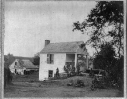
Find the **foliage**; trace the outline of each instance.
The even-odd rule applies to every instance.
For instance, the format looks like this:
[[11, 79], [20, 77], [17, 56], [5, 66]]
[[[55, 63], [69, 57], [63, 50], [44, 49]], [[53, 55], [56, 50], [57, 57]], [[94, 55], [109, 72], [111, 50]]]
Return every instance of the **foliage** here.
[[10, 54], [4, 56], [4, 67], [6, 68], [10, 67], [8, 66], [12, 64], [11, 63], [15, 60], [15, 56], [14, 58], [13, 54], [8, 53]]
[[[86, 43], [87, 44], [91, 45], [95, 49], [97, 53], [95, 55], [94, 61], [93, 63], [95, 68], [100, 69], [106, 70], [106, 72], [108, 72], [109, 77], [109, 81], [116, 83], [119, 85], [119, 88], [123, 89], [123, 67], [124, 67], [123, 63], [124, 58], [123, 57], [124, 53], [123, 51], [124, 27], [124, 22], [123, 18], [124, 16], [123, 1], [98, 1], [95, 8], [93, 8], [88, 16], [88, 18], [81, 23], [78, 21], [73, 24], [74, 28], [73, 31], [76, 30], [78, 30], [82, 32], [83, 33], [87, 33], [89, 36], [90, 37]], [[118, 57], [118, 58], [116, 57], [117, 55]]]
[[83, 80], [80, 80], [78, 79], [76, 84], [75, 87], [81, 87], [85, 86]]
[[38, 56], [34, 56], [33, 64], [35, 65], [39, 65], [40, 63], [40, 57]]
[[89, 73], [89, 76], [93, 78], [94, 76], [94, 71], [92, 69], [92, 67]]
[[9, 64], [10, 66], [11, 64], [15, 59], [15, 57], [13, 56], [14, 55], [9, 53], [8, 55], [4, 55], [4, 87], [5, 89], [6, 85], [11, 84], [12, 80], [12, 76], [11, 72], [9, 68]]
[[78, 76], [80, 73], [80, 65], [78, 64], [76, 68], [78, 70], [76, 72]]
[[97, 69], [101, 69], [106, 70], [107, 73], [108, 71], [109, 78], [109, 82], [117, 83], [120, 89], [124, 88], [123, 87], [123, 72], [124, 64], [123, 59], [124, 61], [123, 55], [120, 59], [118, 58], [113, 57], [115, 56], [115, 52], [114, 49], [110, 43], [105, 43], [107, 44], [103, 44], [101, 47], [101, 51], [95, 56], [94, 61], [93, 63], [95, 68]]
[[113, 79], [115, 83], [119, 83], [118, 84], [121, 89], [123, 87], [124, 77], [124, 57], [122, 56], [119, 60], [118, 58], [115, 65], [114, 63], [114, 65], [111, 69], [110, 77], [112, 77], [109, 79]]
[[[123, 1], [99, 1], [98, 3], [97, 1], [96, 7], [92, 9], [89, 15], [88, 14], [88, 19], [87, 19], [81, 23], [78, 21], [73, 24], [74, 28], [73, 31], [75, 30], [79, 30], [84, 33], [84, 29], [86, 34], [87, 32], [91, 38], [87, 41], [87, 44], [91, 44], [92, 47], [96, 49], [97, 52], [97, 54], [100, 48], [103, 43], [108, 41], [109, 40], [117, 49], [119, 57], [119, 59], [121, 55], [123, 50], [123, 18], [124, 15], [123, 10]], [[109, 39], [110, 37], [110, 41]]]
[[98, 69], [102, 69], [108, 71], [109, 71], [112, 66], [112, 64], [113, 66], [116, 61], [114, 55], [115, 57], [115, 51], [111, 44], [110, 43], [106, 43], [106, 44], [101, 45], [101, 51], [99, 52], [98, 53], [95, 57], [93, 62], [94, 68]]
[[11, 84], [12, 80], [12, 76], [11, 72], [9, 68], [4, 68], [4, 87], [5, 89], [6, 85]]

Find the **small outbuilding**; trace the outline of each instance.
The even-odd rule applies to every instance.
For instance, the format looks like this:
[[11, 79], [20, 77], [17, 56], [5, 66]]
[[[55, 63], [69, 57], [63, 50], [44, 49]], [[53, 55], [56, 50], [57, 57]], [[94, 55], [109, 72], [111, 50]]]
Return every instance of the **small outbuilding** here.
[[33, 65], [33, 64], [30, 60], [24, 59], [15, 59], [15, 61], [9, 66], [10, 70], [12, 73], [21, 75], [28, 74], [31, 72], [36, 71], [39, 69], [38, 67]]

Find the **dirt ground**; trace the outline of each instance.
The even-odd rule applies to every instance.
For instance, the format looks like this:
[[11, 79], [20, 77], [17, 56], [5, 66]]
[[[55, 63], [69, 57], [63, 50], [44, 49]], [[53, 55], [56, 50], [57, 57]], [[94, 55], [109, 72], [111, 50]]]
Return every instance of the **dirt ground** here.
[[[110, 89], [112, 88], [104, 89], [96, 89], [95, 91], [91, 91], [90, 88], [92, 79], [88, 77], [82, 76], [71, 77], [66, 79], [56, 80], [47, 81], [43, 82], [38, 81], [38, 73], [35, 73], [27, 76], [15, 76], [14, 75], [12, 84], [7, 86], [4, 91], [4, 97], [36, 97], [117, 97], [119, 92], [117, 89]], [[79, 87], [67, 86], [67, 83], [71, 80], [72, 80], [76, 83], [75, 81], [78, 79], [83, 80], [85, 84], [85, 86], [80, 88]]]

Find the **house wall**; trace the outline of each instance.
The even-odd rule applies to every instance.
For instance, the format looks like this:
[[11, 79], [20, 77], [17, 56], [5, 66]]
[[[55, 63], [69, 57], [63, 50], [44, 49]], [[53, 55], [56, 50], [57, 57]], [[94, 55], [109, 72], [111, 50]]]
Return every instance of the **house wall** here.
[[[15, 69], [16, 69], [16, 72], [19, 74], [24, 75], [24, 70], [27, 68], [20, 68], [20, 65], [17, 59], [9, 66], [9, 68], [12, 74], [13, 72], [15, 74]], [[15, 66], [15, 62], [17, 62], [17, 63], [16, 67]]]
[[15, 63], [16, 61], [18, 66], [19, 66], [19, 63], [17, 59], [9, 66], [10, 71], [13, 73], [15, 73], [15, 67], [14, 69]]
[[40, 54], [40, 60], [39, 75], [39, 80], [42, 81], [48, 79], [48, 70], [53, 70], [53, 77], [56, 72], [57, 67], [59, 69], [59, 73], [65, 72], [64, 71], [64, 69], [63, 68], [65, 64], [66, 58], [66, 54], [64, 53], [55, 53], [54, 56], [54, 63], [52, 64], [47, 64], [47, 54]]

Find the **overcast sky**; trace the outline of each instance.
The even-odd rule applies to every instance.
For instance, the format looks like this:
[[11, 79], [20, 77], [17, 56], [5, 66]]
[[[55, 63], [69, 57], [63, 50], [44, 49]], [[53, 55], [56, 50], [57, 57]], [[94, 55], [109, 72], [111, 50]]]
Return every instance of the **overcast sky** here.
[[[84, 41], [84, 42], [88, 39], [88, 35], [83, 34], [79, 31], [72, 32], [73, 26], [73, 22], [79, 21], [82, 22], [87, 16], [92, 8], [95, 7], [96, 2], [92, 1], [29, 1], [6, 1], [5, 4], [5, 31], [4, 50], [4, 54], [6, 54], [10, 53], [16, 56], [18, 56], [33, 57], [36, 53], [41, 51], [44, 47], [44, 41], [47, 39], [54, 43], [55, 42], [60, 42], [79, 41]], [[88, 48], [88, 52], [92, 55], [93, 51], [92, 49]]]

